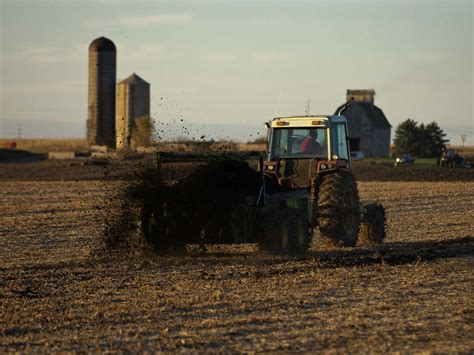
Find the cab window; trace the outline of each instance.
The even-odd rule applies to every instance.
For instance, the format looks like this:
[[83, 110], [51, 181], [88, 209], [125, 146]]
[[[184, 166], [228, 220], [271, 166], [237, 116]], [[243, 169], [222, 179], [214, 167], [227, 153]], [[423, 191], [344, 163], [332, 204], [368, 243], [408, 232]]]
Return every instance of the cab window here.
[[344, 159], [348, 160], [348, 152], [346, 136], [346, 124], [333, 124], [332, 137], [333, 140], [332, 145], [333, 150], [332, 153], [332, 157], [334, 160], [336, 154], [339, 159]]
[[273, 129], [271, 143], [271, 155], [273, 159], [298, 157], [299, 158], [327, 158], [328, 153], [327, 146], [327, 128], [318, 128], [281, 128]]

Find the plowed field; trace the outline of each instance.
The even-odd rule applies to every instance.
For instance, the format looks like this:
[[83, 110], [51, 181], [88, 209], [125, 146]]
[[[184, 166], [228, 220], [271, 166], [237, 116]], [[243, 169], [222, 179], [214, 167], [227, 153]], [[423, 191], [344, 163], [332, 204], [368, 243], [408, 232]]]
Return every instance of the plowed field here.
[[0, 183], [0, 350], [25, 352], [118, 350], [211, 351], [315, 351], [322, 350], [374, 352], [405, 351], [472, 352], [474, 348], [474, 279], [474, 182], [359, 182], [362, 200], [378, 200], [386, 206], [389, 232], [383, 246], [334, 249], [318, 243], [317, 234], [308, 256], [300, 259], [273, 256], [259, 252], [256, 246], [211, 246], [204, 252], [191, 245], [185, 255], [157, 255], [145, 250], [125, 253], [108, 253], [101, 244], [103, 229], [103, 209], [97, 207], [105, 203], [121, 182], [81, 181], [25, 181], [7, 180]]

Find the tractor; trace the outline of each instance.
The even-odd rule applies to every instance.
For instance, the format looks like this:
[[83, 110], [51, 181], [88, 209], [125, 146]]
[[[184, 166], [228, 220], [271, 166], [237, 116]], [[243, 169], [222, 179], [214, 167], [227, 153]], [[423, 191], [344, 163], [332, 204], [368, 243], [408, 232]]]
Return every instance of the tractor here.
[[263, 166], [266, 175], [270, 177], [274, 185], [281, 191], [288, 191], [304, 189], [309, 195], [312, 214], [310, 221], [312, 228], [319, 227], [320, 235], [332, 244], [347, 246], [355, 246], [359, 237], [362, 243], [373, 244], [382, 242], [385, 235], [385, 212], [383, 206], [377, 203], [361, 206], [358, 193], [356, 181], [351, 173], [351, 161], [348, 143], [347, 125], [346, 118], [340, 114], [330, 116], [301, 116], [276, 118], [267, 124], [268, 130], [268, 157]]
[[[351, 172], [351, 162], [348, 140], [346, 118], [341, 115], [278, 117], [266, 123], [268, 129], [266, 157], [261, 154], [234, 154], [224, 160], [220, 157], [207, 154], [203, 156], [194, 155], [191, 160], [213, 160], [188, 179], [191, 183], [186, 189], [186, 183], [166, 187], [161, 181], [161, 163], [168, 161], [175, 161], [180, 154], [158, 153], [158, 183], [149, 200], [144, 202], [141, 215], [142, 236], [146, 242], [162, 250], [170, 247], [183, 248], [186, 243], [213, 244], [258, 243], [262, 249], [273, 253], [287, 255], [305, 255], [310, 245], [315, 228], [319, 228], [321, 237], [336, 245], [355, 246], [358, 240], [364, 244], [380, 244], [385, 236], [385, 212], [381, 204], [373, 203], [364, 206], [360, 204], [356, 182]], [[258, 168], [249, 172], [248, 160], [258, 156]]]

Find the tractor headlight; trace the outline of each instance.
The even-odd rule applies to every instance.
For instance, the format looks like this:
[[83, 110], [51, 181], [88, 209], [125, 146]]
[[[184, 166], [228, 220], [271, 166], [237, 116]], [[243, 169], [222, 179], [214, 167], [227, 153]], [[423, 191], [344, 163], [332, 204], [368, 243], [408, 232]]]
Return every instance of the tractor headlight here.
[[324, 163], [323, 162], [320, 166], [321, 169], [323, 170], [327, 168], [327, 165]]
[[334, 164], [330, 163], [329, 162], [327, 166], [330, 170], [331, 169], [334, 167]]

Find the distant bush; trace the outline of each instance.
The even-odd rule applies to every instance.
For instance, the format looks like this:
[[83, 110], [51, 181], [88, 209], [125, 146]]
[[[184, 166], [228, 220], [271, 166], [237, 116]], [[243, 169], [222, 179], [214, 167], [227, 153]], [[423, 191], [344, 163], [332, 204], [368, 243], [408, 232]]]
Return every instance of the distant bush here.
[[16, 144], [16, 148], [32, 152], [39, 153], [43, 153], [57, 151], [66, 151], [85, 152], [89, 150], [89, 146], [85, 138], [67, 138], [63, 139], [59, 138], [44, 139], [40, 138], [31, 138], [13, 139], [0, 139], [0, 146], [4, 147], [6, 143], [10, 143], [14, 142]]
[[266, 137], [258, 137], [252, 140], [247, 141], [247, 144], [266, 144]]

